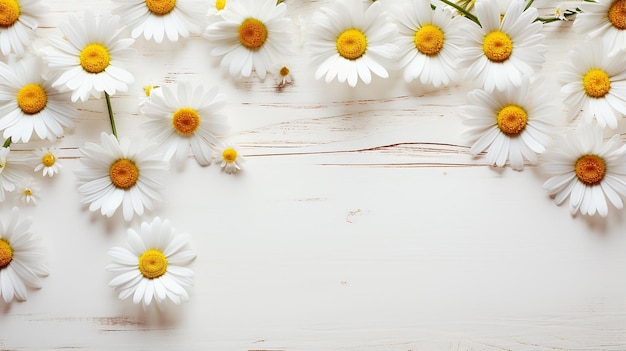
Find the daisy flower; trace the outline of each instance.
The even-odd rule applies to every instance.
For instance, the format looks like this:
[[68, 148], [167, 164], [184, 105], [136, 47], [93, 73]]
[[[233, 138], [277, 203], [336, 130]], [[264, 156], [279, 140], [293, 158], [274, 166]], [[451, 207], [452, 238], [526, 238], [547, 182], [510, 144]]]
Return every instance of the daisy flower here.
[[564, 103], [569, 109], [568, 116], [570, 120], [577, 116], [582, 108], [583, 119], [589, 124], [595, 117], [600, 127], [608, 126], [612, 129], [617, 128], [617, 122], [626, 112], [626, 58], [622, 55], [608, 56], [601, 41], [596, 41], [587, 45], [576, 48], [570, 52], [568, 61], [564, 65], [564, 71], [561, 75], [561, 80], [564, 84], [560, 91], [565, 95]]
[[32, 178], [26, 178], [21, 181], [18, 187], [18, 192], [19, 190], [18, 196], [22, 204], [27, 205], [36, 205], [39, 197], [39, 187], [37, 186]]
[[73, 92], [70, 99], [74, 102], [78, 100], [86, 101], [90, 95], [99, 98], [102, 92], [113, 95], [118, 91], [126, 91], [129, 84], [134, 81], [133, 75], [122, 67], [126, 61], [132, 57], [134, 50], [130, 48], [135, 40], [128, 38], [124, 38], [117, 16], [96, 16], [89, 12], [85, 12], [84, 24], [80, 23], [76, 15], [70, 14], [68, 18], [69, 23], [61, 23], [59, 26], [64, 36], [63, 38], [51, 37], [50, 42], [56, 50], [47, 56], [48, 63], [51, 68], [59, 72], [59, 76], [53, 83], [53, 87], [66, 87]]
[[537, 164], [537, 154], [542, 153], [552, 140], [551, 136], [554, 129], [553, 116], [554, 108], [551, 104], [549, 95], [544, 94], [543, 86], [535, 81], [525, 78], [519, 87], [510, 87], [502, 91], [496, 91], [489, 93], [483, 90], [475, 90], [467, 94], [470, 105], [459, 107], [459, 115], [464, 118], [464, 123], [471, 128], [466, 132], [474, 141], [469, 153], [475, 156], [486, 150], [488, 164], [503, 167], [508, 159], [512, 168], [516, 170], [522, 170], [524, 166], [524, 158], [532, 164]]
[[264, 79], [273, 62], [283, 55], [291, 53], [292, 37], [291, 21], [286, 15], [286, 5], [282, 3], [276, 6], [276, 0], [240, 0], [228, 4], [228, 8], [221, 12], [223, 20], [210, 24], [204, 34], [205, 38], [214, 44], [210, 55], [217, 56], [223, 56], [221, 66], [228, 69], [232, 77], [240, 76], [249, 77], [254, 70], [260, 78]]
[[609, 140], [605, 142], [602, 138], [602, 129], [593, 127], [584, 127], [571, 132], [559, 138], [560, 150], [550, 150], [545, 152], [543, 156], [545, 161], [542, 168], [553, 176], [545, 182], [543, 186], [550, 194], [555, 196], [554, 200], [558, 206], [569, 197], [569, 210], [572, 215], [579, 211], [584, 215], [593, 215], [597, 212], [600, 216], [605, 217], [608, 213], [607, 203], [606, 199], [618, 209], [624, 208], [622, 199], [626, 194], [626, 148], [622, 143], [620, 135], [615, 135]]
[[203, 166], [211, 164], [211, 145], [217, 145], [218, 141], [215, 135], [226, 131], [225, 117], [216, 113], [224, 106], [224, 95], [217, 93], [217, 87], [207, 90], [201, 85], [193, 85], [188, 82], [182, 82], [174, 85], [164, 85], [160, 89], [153, 91], [150, 98], [141, 109], [142, 114], [147, 117], [146, 131], [156, 143], [160, 145], [165, 154], [166, 160], [171, 160], [174, 155], [176, 161], [180, 164], [186, 160], [191, 149], [198, 163]]
[[604, 41], [605, 47], [609, 49], [609, 55], [613, 55], [621, 50], [626, 49], [626, 0], [595, 0], [595, 2], [581, 2], [579, 6], [582, 11], [577, 17], [573, 25], [573, 29], [580, 33], [587, 34], [590, 39], [600, 38]]
[[419, 78], [422, 84], [431, 84], [436, 87], [445, 86], [457, 78], [459, 55], [469, 21], [461, 16], [454, 16], [450, 10], [444, 7], [439, 7], [432, 11], [429, 0], [413, 0], [403, 6], [391, 6], [398, 20], [399, 38], [397, 43], [400, 48], [399, 55], [399, 64], [404, 70], [404, 78], [407, 83]]
[[274, 66], [275, 77], [277, 84], [278, 88], [281, 89], [290, 84], [292, 84], [293, 80], [292, 72], [290, 64], [282, 63]]
[[494, 6], [493, 0], [484, 0], [476, 4], [476, 15], [482, 26], [474, 25], [468, 26], [466, 47], [461, 54], [464, 64], [469, 65], [466, 75], [466, 79], [474, 81], [476, 87], [483, 88], [489, 92], [495, 89], [502, 90], [509, 85], [520, 86], [523, 76], [534, 72], [541, 67], [547, 47], [541, 43], [545, 36], [539, 33], [543, 25], [539, 22], [534, 22], [537, 17], [537, 11], [533, 6], [524, 11], [526, 4], [523, 0], [513, 0], [507, 10], [502, 20], [497, 6]]
[[40, 279], [48, 275], [48, 270], [46, 266], [41, 263], [43, 256], [38, 240], [29, 232], [32, 221], [28, 218], [20, 221], [18, 208], [14, 207], [11, 211], [10, 215], [0, 222], [0, 294], [6, 303], [10, 303], [14, 298], [19, 301], [25, 301], [27, 298], [27, 287], [36, 288], [41, 288]]
[[359, 78], [366, 84], [371, 83], [371, 73], [383, 78], [388, 78], [388, 72], [382, 64], [393, 57], [399, 48], [389, 41], [396, 36], [397, 27], [379, 2], [372, 3], [364, 12], [362, 0], [346, 0], [332, 2], [329, 7], [324, 7], [313, 14], [308, 34], [308, 46], [312, 54], [312, 63], [316, 67], [315, 78], [319, 79], [324, 76], [327, 83], [336, 78], [341, 83], [347, 81], [350, 87], [356, 86]]
[[78, 114], [75, 108], [66, 103], [69, 95], [65, 93], [60, 93], [58, 89], [52, 87], [50, 82], [43, 78], [43, 69], [39, 59], [31, 57], [10, 64], [0, 63], [0, 117], [0, 128], [3, 132], [4, 138], [12, 137], [13, 142], [29, 142], [34, 133], [40, 139], [47, 139], [52, 141], [64, 135], [64, 128], [73, 128], [73, 120]]
[[5, 200], [5, 192], [11, 192], [15, 190], [17, 185], [25, 176], [24, 172], [20, 168], [23, 162], [16, 156], [9, 151], [11, 151], [9, 147], [2, 147], [0, 150], [0, 202]]
[[24, 48], [28, 46], [30, 41], [29, 35], [31, 30], [35, 29], [38, 25], [39, 18], [39, 14], [46, 13], [47, 9], [42, 7], [40, 0], [0, 0], [0, 50], [4, 56], [14, 53], [20, 56], [24, 54]]
[[102, 215], [110, 217], [115, 213], [118, 207], [122, 206], [125, 220], [130, 221], [135, 213], [140, 216], [144, 214], [144, 208], [151, 210], [155, 202], [164, 200], [160, 192], [163, 187], [161, 180], [168, 168], [168, 164], [162, 160], [162, 156], [154, 145], [138, 139], [123, 138], [118, 141], [113, 135], [101, 133], [101, 145], [89, 142], [80, 151], [82, 156], [81, 161], [83, 168], [75, 171], [80, 184], [78, 190], [83, 196], [81, 203], [89, 203], [89, 210], [93, 212], [100, 209]]
[[37, 160], [37, 164], [34, 169], [35, 173], [36, 172], [42, 171], [43, 176], [47, 175], [51, 177], [55, 174], [59, 172], [62, 167], [57, 156], [59, 151], [57, 147], [51, 148], [44, 147], [35, 151], [34, 152], [34, 156]]
[[189, 296], [185, 288], [193, 285], [193, 271], [187, 267], [196, 257], [195, 253], [188, 248], [190, 239], [189, 234], [177, 234], [168, 220], [162, 220], [158, 216], [150, 223], [142, 222], [140, 233], [128, 228], [127, 237], [129, 248], [113, 247], [107, 252], [114, 262], [108, 265], [106, 269], [120, 274], [108, 283], [111, 288], [120, 290], [119, 299], [124, 300], [132, 295], [134, 304], [142, 302], [145, 309], [154, 299], [159, 307], [168, 299], [177, 304], [188, 300]]
[[238, 147], [232, 144], [227, 143], [227, 144], [220, 146], [218, 150], [214, 153], [214, 158], [220, 162], [220, 166], [223, 171], [229, 174], [235, 174], [239, 172], [245, 160]]
[[178, 40], [179, 35], [184, 38], [188, 37], [190, 33], [198, 33], [201, 31], [200, 24], [203, 20], [205, 9], [205, 2], [202, 0], [112, 0], [120, 5], [112, 11], [113, 14], [121, 16], [122, 21], [130, 27], [132, 37], [137, 39], [142, 33], [146, 40], [154, 39], [156, 43], [161, 43], [164, 37], [173, 43]]

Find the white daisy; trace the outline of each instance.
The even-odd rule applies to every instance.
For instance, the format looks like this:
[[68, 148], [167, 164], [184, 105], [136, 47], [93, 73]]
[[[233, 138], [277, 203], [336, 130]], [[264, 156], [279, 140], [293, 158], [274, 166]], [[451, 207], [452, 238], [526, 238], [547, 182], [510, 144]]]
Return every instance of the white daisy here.
[[285, 62], [285, 63], [278, 64], [274, 66], [273, 70], [275, 73], [275, 78], [278, 88], [281, 89], [288, 85], [292, 84], [293, 80], [292, 67], [291, 65]]
[[536, 81], [525, 78], [519, 87], [510, 87], [502, 91], [496, 91], [489, 93], [483, 90], [475, 90], [467, 94], [470, 105], [459, 107], [459, 115], [464, 118], [464, 123], [471, 128], [466, 132], [474, 141], [469, 154], [476, 155], [486, 150], [488, 163], [502, 168], [508, 160], [512, 168], [516, 170], [522, 170], [524, 166], [524, 158], [532, 164], [537, 164], [537, 154], [542, 153], [547, 145], [551, 143], [554, 126], [553, 118], [554, 108], [551, 104], [549, 95], [544, 94], [544, 87]]
[[564, 71], [560, 77], [564, 85], [561, 89], [561, 93], [565, 94], [564, 103], [569, 109], [568, 116], [570, 120], [577, 116], [582, 108], [583, 119], [589, 124], [595, 117], [600, 127], [608, 126], [613, 129], [617, 128], [617, 122], [626, 112], [626, 58], [622, 55], [608, 56], [601, 40], [577, 47], [570, 52], [569, 59], [564, 65]]
[[203, 36], [214, 44], [210, 54], [214, 56], [223, 56], [221, 66], [228, 69], [232, 77], [242, 76], [249, 77], [254, 70], [260, 78], [264, 79], [273, 62], [283, 55], [291, 53], [292, 37], [292, 26], [291, 21], [286, 15], [286, 5], [282, 3], [276, 6], [276, 0], [239, 0], [228, 4], [228, 8], [221, 12], [223, 20], [210, 24]]
[[129, 84], [134, 81], [133, 75], [122, 67], [135, 51], [129, 47], [135, 42], [130, 38], [125, 38], [117, 16], [95, 16], [89, 12], [85, 12], [84, 24], [80, 23], [76, 15], [70, 14], [68, 18], [69, 23], [61, 23], [59, 26], [65, 38], [50, 37], [50, 42], [57, 50], [48, 54], [47, 58], [49, 66], [60, 73], [59, 77], [53, 83], [54, 87], [66, 87], [73, 92], [71, 98], [73, 102], [79, 100], [86, 101], [90, 95], [99, 98], [103, 91], [112, 96], [118, 91], [126, 91]]
[[111, 217], [121, 204], [125, 220], [130, 221], [135, 213], [140, 216], [144, 214], [144, 208], [151, 210], [156, 202], [161, 202], [163, 198], [160, 192], [163, 187], [161, 181], [168, 168], [168, 164], [162, 159], [162, 154], [158, 152], [156, 145], [137, 139], [122, 138], [118, 141], [115, 136], [101, 133], [101, 145], [89, 142], [84, 147], [80, 149], [83, 168], [75, 171], [80, 184], [78, 190], [83, 196], [81, 203], [89, 203], [89, 210], [93, 212], [100, 209], [102, 215]]
[[41, 288], [40, 280], [49, 274], [48, 269], [42, 262], [43, 254], [39, 241], [30, 231], [31, 221], [30, 217], [20, 221], [18, 208], [14, 207], [9, 215], [0, 222], [0, 294], [6, 303], [10, 303], [14, 298], [19, 301], [25, 301], [27, 298], [27, 287], [36, 288]]
[[507, 10], [502, 21], [497, 6], [494, 6], [493, 0], [484, 0], [476, 4], [476, 15], [482, 26], [474, 25], [468, 27], [466, 35], [468, 39], [466, 46], [461, 55], [465, 64], [469, 66], [466, 75], [466, 79], [474, 81], [475, 87], [482, 88], [490, 92], [495, 89], [502, 90], [509, 85], [520, 86], [523, 76], [534, 72], [541, 68], [547, 48], [542, 42], [545, 36], [540, 33], [542, 26], [541, 21], [534, 22], [537, 17], [537, 9], [531, 7], [524, 11], [526, 4], [523, 0], [513, 0]]
[[618, 209], [624, 208], [622, 199], [626, 194], [626, 148], [622, 143], [620, 135], [615, 135], [609, 140], [605, 142], [602, 138], [602, 129], [588, 126], [571, 132], [559, 138], [560, 150], [548, 150], [542, 156], [544, 160], [543, 169], [553, 176], [542, 185], [554, 198], [557, 205], [561, 205], [569, 196], [569, 210], [572, 215], [579, 211], [584, 215], [593, 215], [597, 212], [600, 216], [605, 217], [608, 213], [606, 198]]
[[58, 155], [59, 150], [55, 147], [51, 148], [44, 147], [34, 151], [34, 156], [37, 161], [37, 165], [35, 166], [34, 171], [37, 172], [42, 171], [43, 176], [47, 175], [51, 177], [55, 174], [58, 173], [62, 166], [59, 160]]
[[113, 14], [121, 16], [122, 21], [130, 27], [132, 37], [137, 38], [143, 33], [144, 38], [147, 40], [154, 38], [155, 42], [161, 43], [164, 37], [173, 43], [178, 40], [179, 35], [184, 38], [188, 37], [190, 33], [199, 33], [201, 30], [200, 23], [202, 23], [206, 6], [204, 0], [111, 0], [120, 5], [112, 11]]
[[330, 7], [324, 7], [313, 14], [308, 33], [308, 47], [312, 55], [312, 64], [316, 67], [315, 78], [319, 79], [324, 76], [327, 83], [336, 78], [340, 82], [347, 81], [350, 86], [355, 87], [359, 78], [366, 84], [371, 83], [371, 73], [383, 78], [388, 78], [387, 69], [382, 65], [396, 54], [398, 47], [390, 41], [397, 35], [397, 27], [386, 11], [382, 10], [382, 4], [375, 2], [363, 11], [363, 2], [359, 0], [344, 0], [331, 2]]
[[147, 117], [146, 131], [152, 140], [159, 144], [163, 151], [167, 160], [171, 160], [174, 155], [177, 164], [182, 164], [188, 157], [190, 147], [199, 165], [209, 165], [211, 161], [211, 145], [218, 145], [217, 135], [226, 131], [225, 117], [217, 113], [224, 105], [224, 95], [218, 93], [216, 87], [206, 91], [202, 85], [193, 85], [188, 82], [182, 82], [174, 85], [165, 85], [152, 93], [150, 98], [141, 109], [142, 114]]
[[229, 174], [234, 174], [238, 173], [242, 168], [242, 164], [246, 161], [239, 149], [236, 145], [229, 143], [220, 146], [213, 156], [219, 162], [221, 167], [223, 171]]
[[207, 12], [207, 20], [209, 25], [214, 23], [222, 19], [221, 14], [226, 7], [227, 1], [225, 0], [211, 0], [211, 2], [212, 6], [209, 6], [209, 8]]
[[108, 255], [113, 258], [114, 262], [106, 267], [109, 271], [120, 273], [108, 284], [112, 288], [120, 290], [119, 299], [124, 300], [132, 295], [134, 304], [142, 302], [145, 309], [154, 299], [159, 307], [168, 299], [177, 304], [189, 300], [189, 295], [185, 288], [193, 285], [193, 271], [186, 267], [195, 259], [196, 255], [189, 247], [190, 236], [186, 234], [177, 234], [168, 220], [162, 220], [157, 217], [150, 223], [142, 222], [140, 234], [132, 229], [128, 229], [128, 239], [129, 249], [120, 247], [114, 247], [108, 251]]
[[13, 142], [29, 142], [34, 133], [40, 139], [47, 139], [52, 141], [64, 135], [64, 128], [72, 128], [74, 124], [72, 120], [78, 113], [74, 107], [67, 103], [70, 94], [60, 93], [58, 89], [52, 87], [49, 81], [44, 78], [41, 62], [38, 58], [30, 57], [8, 64], [0, 62], [0, 117], [0, 128], [3, 132], [4, 138], [12, 137]]
[[21, 169], [24, 161], [14, 154], [11, 153], [10, 147], [0, 147], [0, 202], [5, 200], [5, 191], [10, 192], [14, 191], [21, 180], [25, 178], [25, 174]]
[[27, 205], [36, 205], [39, 197], [39, 188], [32, 178], [25, 178], [19, 183], [18, 188], [18, 196], [22, 204]]
[[39, 15], [47, 12], [47, 8], [43, 7], [40, 0], [0, 0], [0, 50], [4, 56], [14, 53], [21, 56], [24, 52], [25, 47], [29, 46], [30, 40], [30, 31], [36, 28], [40, 19]]
[[458, 76], [459, 53], [465, 40], [464, 36], [470, 23], [467, 19], [461, 16], [454, 16], [448, 8], [439, 7], [432, 11], [428, 0], [413, 0], [408, 2], [403, 2], [401, 6], [390, 6], [396, 15], [399, 29], [399, 39], [397, 43], [400, 48], [399, 55], [399, 66], [404, 69], [404, 78], [407, 83], [419, 78], [422, 84], [431, 84], [436, 87], [448, 85], [452, 81], [456, 80]]
[[573, 25], [573, 29], [580, 33], [587, 34], [589, 38], [595, 39], [600, 38], [604, 41], [605, 47], [609, 49], [609, 55], [615, 55], [618, 51], [626, 49], [626, 0], [596, 0], [593, 2], [581, 2], [579, 6], [582, 11], [577, 17]]

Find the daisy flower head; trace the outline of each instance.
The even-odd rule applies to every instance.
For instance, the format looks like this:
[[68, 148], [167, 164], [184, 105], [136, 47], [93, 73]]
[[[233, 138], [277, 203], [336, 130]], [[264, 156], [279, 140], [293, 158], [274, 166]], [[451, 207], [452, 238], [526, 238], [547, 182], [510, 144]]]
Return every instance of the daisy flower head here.
[[476, 4], [476, 15], [482, 26], [474, 25], [468, 27], [466, 48], [462, 51], [463, 63], [468, 66], [465, 76], [467, 80], [472, 80], [477, 88], [482, 88], [490, 92], [495, 89], [502, 90], [509, 85], [520, 86], [523, 76], [533, 73], [541, 68], [547, 47], [542, 44], [545, 37], [540, 31], [542, 27], [541, 21], [534, 22], [538, 16], [536, 8], [532, 7], [524, 10], [526, 3], [522, 0], [513, 0], [502, 18], [493, 0], [483, 0]]
[[66, 102], [70, 96], [66, 93], [62, 93], [57, 89], [52, 87], [51, 82], [44, 78], [41, 62], [38, 58], [29, 57], [9, 64], [0, 62], [0, 117], [0, 128], [3, 132], [4, 138], [11, 137], [13, 142], [29, 142], [34, 134], [40, 139], [45, 139], [52, 141], [64, 135], [64, 128], [73, 128], [73, 118], [77, 116], [77, 110]]
[[49, 274], [48, 269], [42, 262], [44, 254], [40, 246], [39, 240], [30, 232], [31, 220], [28, 218], [22, 220], [19, 216], [19, 210], [15, 206], [11, 211], [9, 216], [5, 217], [0, 222], [0, 293], [5, 303], [11, 303], [15, 298], [18, 302], [27, 300], [27, 287], [34, 288], [41, 288], [41, 279]]
[[39, 188], [32, 178], [25, 178], [19, 183], [18, 188], [18, 195], [20, 202], [24, 205], [36, 205], [39, 197]]
[[186, 81], [171, 85], [163, 85], [160, 89], [153, 91], [150, 98], [139, 111], [147, 118], [146, 131], [164, 152], [166, 161], [173, 159], [180, 165], [188, 158], [190, 149], [199, 164], [205, 166], [211, 164], [211, 145], [217, 145], [219, 142], [216, 135], [226, 131], [225, 117], [217, 112], [224, 106], [225, 95], [217, 93], [217, 87], [207, 90], [200, 84], [195, 85]]
[[397, 26], [378, 2], [373, 3], [363, 10], [364, 5], [361, 0], [345, 0], [332, 2], [329, 7], [323, 7], [313, 14], [308, 33], [308, 47], [312, 55], [312, 63], [316, 67], [315, 78], [320, 79], [323, 75], [327, 84], [336, 78], [340, 83], [347, 82], [352, 87], [356, 86], [359, 79], [366, 84], [371, 83], [371, 72], [382, 78], [388, 78], [389, 74], [383, 65], [396, 54], [398, 47], [389, 40], [397, 34]]
[[44, 147], [34, 151], [34, 158], [38, 161], [34, 169], [34, 172], [38, 172], [42, 171], [43, 176], [47, 176], [51, 177], [58, 173], [62, 166], [60, 162], [58, 157], [59, 151], [57, 147], [50, 148]]
[[0, 0], [0, 50], [4, 56], [14, 53], [20, 56], [23, 55], [25, 47], [29, 46], [30, 38], [30, 31], [35, 29], [38, 25], [39, 19], [39, 14], [46, 13], [46, 8], [42, 8], [41, 0]]
[[220, 164], [221, 169], [226, 173], [231, 174], [235, 174], [242, 170], [242, 164], [245, 163], [245, 159], [239, 148], [235, 145], [230, 143], [225, 144], [220, 146], [215, 153], [214, 157]]
[[290, 54], [292, 50], [292, 22], [286, 15], [286, 5], [282, 3], [276, 5], [276, 0], [238, 0], [229, 3], [227, 8], [221, 12], [222, 20], [211, 24], [207, 27], [204, 37], [214, 44], [210, 55], [217, 56], [223, 56], [221, 66], [228, 69], [231, 76], [236, 77], [240, 76], [249, 77], [254, 69], [259, 78], [264, 79], [273, 62], [283, 55]]
[[578, 32], [584, 34], [593, 39], [599, 38], [603, 41], [611, 56], [622, 50], [626, 49], [626, 0], [596, 0], [593, 2], [581, 2], [579, 6], [582, 11], [577, 17], [573, 25], [573, 29]]
[[460, 107], [459, 112], [465, 124], [471, 128], [465, 133], [474, 141], [469, 153], [475, 156], [482, 152], [487, 151], [487, 162], [491, 165], [502, 167], [508, 161], [513, 169], [521, 171], [524, 167], [524, 158], [532, 164], [537, 164], [537, 154], [542, 153], [548, 144], [552, 143], [552, 134], [555, 128], [553, 117], [554, 108], [548, 95], [544, 94], [543, 86], [539, 82], [526, 77], [519, 87], [509, 87], [501, 92], [497, 90], [491, 93], [478, 89], [468, 93], [469, 105]]
[[70, 14], [68, 18], [68, 23], [61, 23], [59, 26], [64, 36], [63, 38], [51, 37], [50, 41], [55, 50], [47, 55], [48, 65], [60, 75], [53, 83], [53, 87], [65, 87], [73, 92], [70, 99], [74, 102], [78, 100], [87, 101], [90, 95], [100, 99], [102, 91], [113, 96], [118, 90], [123, 92], [128, 89], [128, 85], [134, 81], [133, 75], [123, 67], [135, 52], [130, 46], [134, 43], [133, 39], [124, 37], [124, 33], [119, 23], [119, 17], [107, 15], [97, 16], [90, 12], [85, 12], [84, 23], [80, 22], [76, 15]]
[[150, 210], [154, 207], [155, 203], [163, 200], [161, 193], [162, 186], [162, 179], [166, 173], [168, 166], [154, 144], [148, 143], [140, 139], [123, 138], [119, 140], [113, 135], [101, 133], [101, 145], [89, 142], [80, 150], [82, 168], [75, 171], [80, 185], [78, 190], [83, 196], [81, 203], [89, 203], [89, 210], [93, 212], [100, 209], [101, 214], [110, 218], [121, 205], [124, 219], [129, 222], [135, 213], [140, 216], [144, 214], [144, 208]]
[[134, 305], [142, 302], [144, 308], [148, 307], [154, 300], [160, 308], [168, 299], [176, 304], [189, 300], [189, 295], [185, 288], [190, 287], [193, 283], [193, 271], [187, 267], [197, 257], [189, 247], [190, 238], [188, 234], [179, 234], [173, 229], [169, 220], [162, 220], [157, 216], [151, 223], [143, 222], [139, 233], [132, 229], [128, 229], [127, 238], [129, 248], [113, 247], [108, 251], [108, 255], [113, 259], [113, 263], [108, 265], [106, 269], [120, 274], [110, 281], [109, 287], [120, 290], [119, 299], [124, 300], [132, 296]]
[[402, 6], [391, 6], [392, 10], [396, 15], [399, 31], [399, 39], [397, 43], [400, 49], [399, 54], [399, 66], [404, 68], [404, 78], [407, 83], [419, 78], [422, 84], [431, 84], [436, 87], [445, 86], [457, 79], [459, 55], [469, 21], [461, 16], [455, 16], [447, 7], [438, 7], [432, 11], [429, 0], [412, 0]]
[[581, 109], [584, 120], [590, 124], [595, 117], [599, 126], [603, 128], [607, 126], [612, 129], [617, 128], [617, 122], [626, 112], [626, 58], [622, 55], [608, 56], [602, 41], [596, 41], [584, 46], [580, 46], [572, 50], [569, 55], [569, 59], [564, 65], [564, 70], [560, 77], [563, 84], [561, 91], [565, 96], [564, 103], [568, 108], [568, 119], [573, 119], [579, 114]]
[[2, 147], [0, 150], [0, 202], [5, 200], [5, 192], [11, 192], [15, 190], [17, 184], [25, 178], [25, 173], [21, 170], [21, 166], [23, 166], [23, 160], [19, 159], [19, 157], [11, 153], [10, 147]]
[[123, 23], [127, 24], [131, 28], [131, 37], [136, 38], [142, 34], [146, 40], [154, 39], [156, 43], [161, 43], [165, 37], [172, 42], [177, 42], [179, 35], [184, 38], [188, 37], [190, 33], [199, 33], [201, 30], [200, 23], [202, 23], [205, 10], [205, 2], [201, 0], [114, 0], [112, 1], [120, 5], [111, 12], [115, 15], [119, 15]]
[[608, 213], [607, 198], [612, 205], [619, 209], [624, 208], [622, 199], [626, 194], [626, 148], [621, 140], [620, 135], [615, 135], [608, 141], [603, 140], [601, 128], [585, 126], [560, 137], [558, 141], [560, 148], [555, 150], [548, 150], [542, 156], [544, 160], [543, 169], [552, 176], [543, 185], [550, 195], [554, 195], [555, 204], [560, 205], [569, 197], [569, 211], [573, 215], [579, 211], [584, 215], [593, 215], [597, 212], [600, 216], [605, 217]]
[[275, 73], [275, 79], [277, 83], [278, 88], [281, 89], [288, 85], [292, 84], [293, 81], [292, 66], [285, 62], [279, 63], [281, 64], [276, 64], [273, 69]]

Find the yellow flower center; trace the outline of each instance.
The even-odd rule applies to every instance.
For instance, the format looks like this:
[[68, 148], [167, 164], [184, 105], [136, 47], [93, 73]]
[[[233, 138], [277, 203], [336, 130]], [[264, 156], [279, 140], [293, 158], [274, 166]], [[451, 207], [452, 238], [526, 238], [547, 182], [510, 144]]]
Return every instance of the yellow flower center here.
[[44, 155], [43, 155], [41, 160], [43, 165], [46, 167], [51, 167], [55, 164], [56, 160], [56, 159], [55, 155], [49, 152]]
[[0, 239], [0, 269], [1, 269], [9, 265], [13, 258], [13, 250], [9, 243], [6, 239]]
[[198, 128], [200, 124], [200, 117], [198, 113], [194, 109], [190, 108], [179, 108], [173, 115], [172, 119], [172, 123], [173, 127], [177, 133], [181, 135], [186, 136], [193, 134]]
[[365, 35], [362, 31], [353, 28], [345, 31], [339, 35], [336, 41], [336, 48], [339, 54], [343, 57], [349, 60], [355, 60], [359, 58], [366, 53], [367, 46], [367, 39]]
[[231, 148], [226, 148], [222, 153], [222, 157], [224, 161], [228, 163], [232, 163], [236, 161], [237, 157], [237, 152], [235, 149]]
[[138, 180], [139, 176], [139, 171], [137, 167], [133, 161], [124, 158], [116, 160], [110, 167], [109, 172], [110, 179], [113, 185], [121, 189], [126, 190], [130, 188], [135, 185]]
[[498, 113], [496, 118], [499, 129], [505, 134], [509, 136], [515, 136], [520, 134], [525, 128], [527, 124], [528, 118], [527, 114], [524, 109], [516, 105], [508, 105], [501, 109]]
[[285, 77], [289, 75], [290, 71], [288, 67], [283, 66], [280, 70], [279, 75], [280, 73], [281, 77]]
[[153, 88], [153, 86], [149, 85], [144, 88], [144, 90], [146, 97], [149, 97], [151, 93], [151, 91]]
[[618, 29], [622, 30], [626, 29], [626, 0], [617, 0], [612, 3], [609, 9], [608, 16], [609, 20], [613, 26]]
[[596, 155], [590, 154], [581, 156], [576, 162], [575, 165], [575, 169], [576, 175], [580, 181], [587, 185], [595, 185], [601, 182], [604, 177], [606, 172], [606, 168], [605, 161], [600, 157]]
[[226, 0], [216, 0], [215, 5], [216, 10], [220, 11], [224, 9], [226, 5]]
[[163, 253], [158, 250], [154, 249], [149, 249], [142, 254], [139, 258], [139, 262], [138, 267], [140, 271], [145, 278], [152, 279], [158, 278], [165, 274], [167, 270], [168, 264], [167, 259]]
[[513, 44], [511, 38], [505, 33], [497, 30], [488, 34], [484, 37], [483, 46], [483, 51], [485, 55], [489, 60], [493, 62], [500, 63], [505, 61], [509, 58], [512, 53], [513, 49]]
[[21, 12], [19, 4], [17, 0], [0, 0], [0, 27], [9, 27], [13, 25], [19, 19]]
[[256, 19], [252, 18], [247, 18], [249, 19], [244, 20], [239, 27], [239, 39], [241, 44], [248, 49], [253, 50], [259, 49], [266, 41], [268, 36], [268, 32], [266, 27], [264, 23]]
[[19, 107], [24, 113], [29, 114], [34, 114], [38, 113], [46, 107], [47, 101], [47, 95], [44, 89], [40, 85], [36, 84], [28, 84], [20, 89], [17, 95], [17, 103]]
[[431, 24], [428, 24], [423, 26], [415, 32], [414, 41], [415, 46], [417, 50], [421, 53], [425, 55], [431, 56], [436, 55], [440, 52], [443, 47], [444, 43], [444, 35], [443, 31], [439, 28]]
[[28, 197], [33, 195], [33, 193], [31, 189], [29, 188], [25, 188], [23, 191], [23, 195]]
[[600, 98], [605, 96], [609, 92], [611, 84], [610, 79], [607, 73], [600, 69], [590, 69], [583, 77], [583, 85], [584, 89], [588, 96], [595, 98]]
[[109, 66], [111, 59], [107, 48], [100, 44], [94, 43], [86, 46], [81, 52], [79, 57], [80, 59], [80, 63], [84, 70], [88, 72], [97, 74], [102, 72]]
[[174, 9], [176, 4], [176, 0], [145, 0], [146, 7], [155, 15], [165, 15], [169, 13]]

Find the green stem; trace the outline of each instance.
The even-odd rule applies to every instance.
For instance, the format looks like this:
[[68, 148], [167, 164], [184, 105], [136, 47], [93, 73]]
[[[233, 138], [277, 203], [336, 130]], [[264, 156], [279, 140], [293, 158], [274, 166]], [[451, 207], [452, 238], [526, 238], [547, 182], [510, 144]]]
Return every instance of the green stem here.
[[110, 122], [113, 134], [117, 139], [118, 137], [116, 129], [114, 117], [113, 113], [109, 94], [105, 91], [105, 96], [108, 112]]
[[524, 11], [528, 9], [529, 7], [530, 9], [530, 7], [534, 1], [535, 0], [529, 0], [524, 9]]
[[450, 2], [452, 1], [446, 0], [441, 0], [441, 2], [442, 2], [450, 6], [451, 6], [461, 13], [466, 17], [482, 27], [477, 17], [462, 7], [457, 4]]
[[7, 148], [11, 145], [12, 141], [12, 138], [10, 137], [7, 139], [6, 139], [3, 145], [3, 148]]

